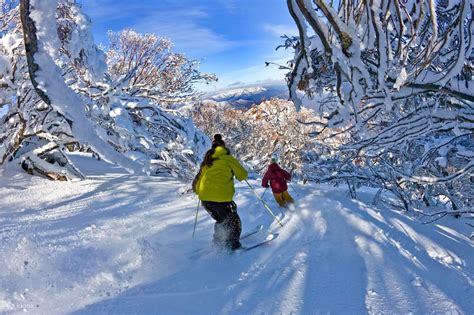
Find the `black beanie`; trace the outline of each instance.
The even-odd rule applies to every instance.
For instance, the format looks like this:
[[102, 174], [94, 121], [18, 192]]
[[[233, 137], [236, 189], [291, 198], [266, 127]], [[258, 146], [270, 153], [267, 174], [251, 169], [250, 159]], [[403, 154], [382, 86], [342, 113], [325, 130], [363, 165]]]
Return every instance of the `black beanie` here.
[[225, 146], [225, 142], [222, 139], [222, 135], [220, 134], [215, 134], [213, 138], [214, 138], [214, 139], [212, 143], [212, 147], [214, 148], [218, 146]]

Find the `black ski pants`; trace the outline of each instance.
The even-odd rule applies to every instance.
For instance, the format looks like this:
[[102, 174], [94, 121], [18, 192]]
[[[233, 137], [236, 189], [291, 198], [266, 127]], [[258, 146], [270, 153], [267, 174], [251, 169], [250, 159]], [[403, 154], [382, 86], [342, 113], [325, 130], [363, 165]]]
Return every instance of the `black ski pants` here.
[[240, 239], [241, 231], [241, 221], [237, 211], [237, 206], [234, 201], [228, 202], [220, 202], [202, 201], [203, 207], [211, 216], [216, 221], [214, 229], [213, 241], [217, 246], [234, 250], [241, 247]]

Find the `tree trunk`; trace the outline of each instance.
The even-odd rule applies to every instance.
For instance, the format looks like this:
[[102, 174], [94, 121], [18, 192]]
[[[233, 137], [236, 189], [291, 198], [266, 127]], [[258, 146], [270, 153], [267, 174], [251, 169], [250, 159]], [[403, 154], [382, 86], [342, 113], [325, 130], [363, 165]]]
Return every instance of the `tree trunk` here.
[[36, 92], [42, 100], [44, 102], [49, 105], [51, 105], [51, 101], [44, 91], [39, 88], [36, 79], [36, 73], [39, 69], [39, 65], [35, 61], [34, 56], [38, 49], [38, 40], [36, 32], [36, 27], [34, 22], [30, 16], [30, 0], [20, 0], [20, 15], [23, 32], [26, 56], [27, 60], [28, 68], [30, 79], [34, 88]]

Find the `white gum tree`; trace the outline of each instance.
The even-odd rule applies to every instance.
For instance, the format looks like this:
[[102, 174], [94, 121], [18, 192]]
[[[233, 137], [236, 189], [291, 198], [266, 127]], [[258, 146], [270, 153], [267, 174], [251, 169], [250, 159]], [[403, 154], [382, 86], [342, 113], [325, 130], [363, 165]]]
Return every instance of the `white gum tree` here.
[[[303, 100], [317, 109], [322, 119], [318, 124], [320, 135], [324, 140], [316, 151], [322, 155], [318, 163], [308, 164], [308, 173], [325, 181], [348, 183], [353, 196], [358, 185], [378, 186], [381, 192], [390, 191], [400, 198], [404, 210], [441, 206], [460, 211], [472, 209], [474, 192], [472, 172], [474, 168], [474, 53], [473, 3], [467, 0], [452, 1], [416, 0], [344, 0], [340, 1], [308, 0], [287, 0], [288, 8], [299, 31], [299, 37], [287, 38], [284, 46], [294, 48], [295, 54], [291, 71], [287, 77], [291, 97], [296, 107], [300, 107]], [[329, 141], [340, 134], [345, 134], [344, 143], [335, 144]]]

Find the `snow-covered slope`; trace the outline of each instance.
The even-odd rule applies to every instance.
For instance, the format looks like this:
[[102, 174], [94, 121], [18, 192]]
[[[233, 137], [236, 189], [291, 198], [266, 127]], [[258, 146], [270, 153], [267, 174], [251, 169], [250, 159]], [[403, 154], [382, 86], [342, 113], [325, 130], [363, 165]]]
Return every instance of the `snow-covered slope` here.
[[221, 90], [205, 95], [204, 99], [220, 103], [227, 104], [231, 107], [237, 109], [247, 109], [254, 104], [260, 104], [263, 100], [267, 100], [271, 98], [279, 98], [288, 99], [288, 90], [287, 86], [281, 85], [256, 85], [254, 86], [248, 86], [232, 88]]
[[[260, 235], [248, 239], [247, 243], [255, 242], [268, 233], [279, 234], [273, 242], [252, 251], [229, 254], [201, 251], [210, 248], [213, 223], [206, 212], [200, 209], [195, 239], [191, 238], [197, 201], [191, 194], [179, 194], [188, 186], [169, 179], [153, 177], [133, 177], [103, 163], [79, 156], [74, 159], [88, 175], [88, 180], [62, 183], [49, 181], [8, 170], [0, 170], [0, 313], [65, 314], [268, 314], [361, 313], [474, 314], [474, 268], [473, 242], [468, 239], [469, 227], [461, 221], [446, 217], [433, 225], [422, 225], [395, 211], [375, 208], [365, 203], [346, 199], [344, 191], [325, 186], [294, 184], [290, 191], [298, 201], [295, 211], [279, 211], [269, 192], [264, 197], [286, 225], [280, 229], [245, 184], [237, 184], [236, 197], [244, 231], [263, 223], [264, 228]], [[362, 198], [369, 200], [371, 195], [368, 191]]]

